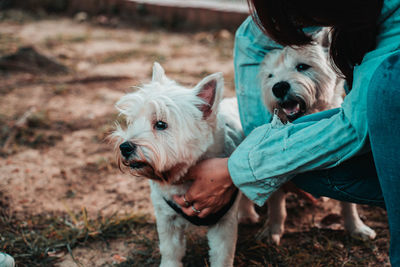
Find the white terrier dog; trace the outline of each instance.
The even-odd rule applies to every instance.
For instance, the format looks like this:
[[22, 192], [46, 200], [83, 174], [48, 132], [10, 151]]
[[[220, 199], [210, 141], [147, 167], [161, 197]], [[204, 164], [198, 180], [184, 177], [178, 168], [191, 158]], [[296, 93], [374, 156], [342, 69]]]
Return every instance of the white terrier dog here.
[[241, 128], [238, 113], [236, 99], [226, 99], [222, 101], [223, 89], [223, 78], [221, 73], [216, 73], [205, 78], [192, 89], [188, 89], [167, 78], [162, 67], [156, 62], [153, 67], [153, 74], [151, 83], [143, 85], [134, 92], [124, 96], [117, 102], [116, 106], [120, 113], [126, 117], [127, 127], [124, 131], [119, 125], [113, 135], [117, 138], [120, 151], [119, 156], [119, 162], [129, 167], [134, 175], [150, 178], [151, 198], [154, 206], [160, 243], [161, 261], [161, 266], [182, 266], [181, 260], [185, 254], [185, 243], [184, 232], [189, 226], [200, 225], [209, 225], [207, 237], [209, 242], [210, 249], [209, 253], [211, 266], [232, 266], [233, 262], [237, 237], [237, 230], [238, 220], [244, 220], [254, 222], [258, 221], [258, 217], [251, 202], [239, 193], [223, 211], [203, 219], [187, 217], [173, 201], [171, 196], [184, 194], [192, 183], [183, 179], [189, 168], [202, 159], [213, 157], [228, 157], [244, 137]]
[[[315, 44], [295, 48], [291, 47], [286, 47], [269, 52], [263, 61], [260, 74], [261, 78], [263, 100], [266, 106], [272, 114], [276, 114], [283, 123], [290, 122], [304, 115], [313, 113], [333, 108], [339, 107], [343, 100], [343, 80], [339, 78], [333, 69], [329, 61], [326, 49], [322, 46], [316, 43]], [[286, 218], [285, 195], [284, 190], [280, 189], [268, 199], [268, 219], [266, 224], [259, 237], [270, 237], [275, 244], [279, 244], [282, 235], [284, 231], [284, 223]], [[355, 204], [345, 202], [341, 202], [342, 212], [344, 219], [344, 227], [351, 235], [360, 237], [363, 239], [373, 239], [376, 235], [375, 231], [364, 224], [359, 217]]]

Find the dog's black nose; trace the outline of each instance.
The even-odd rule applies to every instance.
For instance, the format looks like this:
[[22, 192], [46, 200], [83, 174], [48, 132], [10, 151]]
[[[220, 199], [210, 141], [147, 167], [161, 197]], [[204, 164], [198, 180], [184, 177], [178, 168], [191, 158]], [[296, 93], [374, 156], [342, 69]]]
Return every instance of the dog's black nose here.
[[272, 89], [274, 95], [278, 98], [279, 98], [283, 99], [287, 94], [290, 89], [290, 84], [287, 82], [283, 81], [275, 84]]
[[134, 153], [136, 149], [136, 145], [128, 141], [126, 141], [119, 146], [121, 153], [125, 158], [129, 158], [130, 155]]

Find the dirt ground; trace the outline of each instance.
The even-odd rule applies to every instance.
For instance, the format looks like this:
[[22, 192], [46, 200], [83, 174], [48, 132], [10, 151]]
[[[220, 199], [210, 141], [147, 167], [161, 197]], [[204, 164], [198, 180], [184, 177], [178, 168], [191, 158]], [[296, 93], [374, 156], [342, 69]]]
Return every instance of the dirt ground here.
[[[20, 47], [31, 46], [39, 53], [67, 67], [68, 73], [53, 74], [51, 68], [26, 65], [16, 71], [7, 70], [0, 71], [0, 191], [3, 197], [3, 209], [20, 221], [39, 215], [60, 217], [87, 211], [88, 218], [119, 216], [128, 214], [145, 215], [149, 227], [145, 231], [157, 258], [150, 266], [156, 266], [159, 259], [152, 206], [149, 197], [149, 188], [146, 180], [133, 178], [129, 174], [121, 172], [116, 165], [114, 147], [106, 139], [118, 118], [114, 103], [133, 86], [149, 81], [153, 62], [157, 61], [161, 63], [170, 77], [187, 86], [193, 86], [207, 74], [222, 71], [225, 79], [225, 96], [234, 96], [232, 52], [233, 44], [233, 34], [227, 31], [218, 31], [187, 33], [169, 32], [160, 28], [146, 29], [136, 25], [126, 25], [115, 19], [100, 16], [84, 21], [71, 18], [46, 16], [39, 17], [18, 11], [0, 13], [0, 56], [16, 53]], [[351, 240], [341, 227], [337, 202], [329, 200], [314, 206], [291, 195], [288, 199], [288, 218], [286, 222], [287, 231], [282, 240], [281, 246], [270, 246], [275, 253], [263, 256], [265, 262], [252, 260], [251, 247], [259, 249], [257, 256], [269, 245], [257, 242], [251, 238], [260, 227], [241, 227], [240, 234], [245, 242], [239, 241], [236, 262], [236, 266], [291, 266], [284, 259], [274, 260], [273, 256], [279, 254], [293, 255], [295, 247], [302, 246], [308, 251], [295, 254], [299, 266], [329, 266], [388, 266], [388, 229], [385, 212], [378, 208], [358, 206], [363, 220], [378, 232], [376, 240], [365, 242]], [[130, 235], [105, 241], [97, 240], [57, 252], [57, 266], [142, 266], [135, 262], [131, 252], [138, 248]], [[206, 258], [206, 244], [201, 242], [201, 259]], [[22, 257], [15, 257], [20, 266], [25, 266]], [[335, 254], [330, 246], [336, 247], [341, 253]], [[265, 216], [266, 207], [258, 209]], [[203, 266], [204, 260], [197, 265]], [[187, 254], [195, 252], [189, 249]]]

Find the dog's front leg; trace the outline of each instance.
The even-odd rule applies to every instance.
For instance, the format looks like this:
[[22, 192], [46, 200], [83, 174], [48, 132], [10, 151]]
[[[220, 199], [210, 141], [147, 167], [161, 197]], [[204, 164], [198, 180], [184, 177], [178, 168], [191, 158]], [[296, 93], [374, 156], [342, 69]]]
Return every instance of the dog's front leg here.
[[217, 225], [210, 227], [210, 228], [207, 234], [210, 249], [209, 253], [210, 259], [210, 263], [211, 267], [226, 267], [233, 266], [234, 257], [236, 245], [237, 238], [238, 220], [236, 212], [237, 206], [238, 205], [234, 205], [228, 213], [222, 219]]
[[240, 200], [238, 210], [238, 217], [239, 223], [248, 224], [254, 224], [258, 222], [259, 220], [259, 216], [255, 210], [253, 202], [249, 199], [243, 194], [240, 195]]
[[184, 228], [180, 225], [176, 224], [176, 220], [174, 220], [174, 217], [161, 215], [162, 216], [157, 216], [157, 228], [159, 239], [160, 244], [159, 245], [161, 256], [161, 260], [160, 267], [182, 267], [182, 258], [184, 257], [186, 248], [186, 241], [184, 235]]
[[184, 231], [188, 224], [168, 205], [163, 197], [163, 192], [159, 185], [152, 181], [150, 181], [151, 193], [151, 197], [155, 213], [158, 236], [159, 236], [159, 245], [161, 256], [161, 261], [160, 266], [165, 267], [182, 267], [182, 258], [184, 257], [186, 248], [186, 240], [184, 235]]
[[275, 192], [271, 195], [267, 202], [268, 204], [268, 218], [266, 222], [261, 230], [257, 235], [257, 239], [260, 240], [264, 238], [269, 238], [272, 243], [276, 245], [279, 245], [281, 237], [284, 232], [284, 226], [287, 214], [286, 209], [286, 196], [284, 191], [280, 188]]

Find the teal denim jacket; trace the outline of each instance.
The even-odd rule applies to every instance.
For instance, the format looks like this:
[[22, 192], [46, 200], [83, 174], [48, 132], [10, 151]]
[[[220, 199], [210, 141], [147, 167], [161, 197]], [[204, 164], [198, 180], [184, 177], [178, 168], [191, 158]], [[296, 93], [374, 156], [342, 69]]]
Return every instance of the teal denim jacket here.
[[235, 84], [239, 107], [240, 117], [246, 138], [234, 152], [229, 159], [228, 166], [230, 174], [235, 185], [248, 197], [257, 204], [261, 206], [276, 189], [297, 174], [309, 171], [333, 167], [354, 156], [370, 151], [370, 146], [368, 136], [368, 124], [366, 111], [367, 93], [371, 78], [382, 61], [400, 49], [400, 0], [385, 0], [379, 24], [380, 30], [377, 39], [377, 47], [372, 51], [366, 54], [361, 64], [354, 68], [354, 80], [352, 90], [346, 97], [339, 111], [328, 118], [294, 124], [282, 125], [275, 121], [271, 122], [271, 116], [264, 107], [261, 99], [258, 75], [261, 61], [269, 50], [281, 47], [263, 34], [250, 17], [241, 25], [236, 34], [234, 53], [235, 79]]

